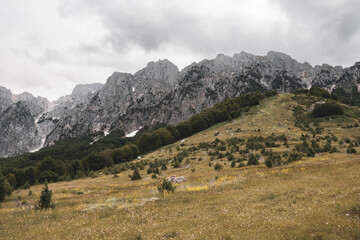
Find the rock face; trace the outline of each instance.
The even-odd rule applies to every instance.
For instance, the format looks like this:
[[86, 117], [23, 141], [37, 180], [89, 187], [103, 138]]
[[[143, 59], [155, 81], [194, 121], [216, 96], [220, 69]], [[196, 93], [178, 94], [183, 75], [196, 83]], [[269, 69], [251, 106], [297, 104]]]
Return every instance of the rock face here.
[[18, 95], [12, 94], [10, 90], [0, 87], [0, 119], [0, 132], [2, 133], [0, 139], [0, 157], [9, 157], [26, 152], [39, 150], [43, 146], [48, 135], [52, 132], [59, 122], [60, 119], [79, 111], [83, 108], [97, 90], [102, 88], [103, 84], [87, 84], [76, 86], [71, 95], [62, 97], [58, 100], [51, 103], [45, 98], [40, 97], [36, 98], [29, 93], [25, 92]]
[[[226, 99], [235, 97], [243, 93], [256, 91], [273, 90], [280, 92], [287, 92], [301, 88], [320, 87], [345, 96], [360, 96], [360, 61], [349, 68], [335, 67], [325, 64], [313, 67], [308, 63], [300, 63], [285, 54], [276, 52], [270, 52], [265, 56], [258, 56], [242, 52], [232, 57], [220, 54], [214, 59], [191, 64], [181, 71], [172, 63], [167, 60], [160, 60], [156, 62], [151, 62], [144, 68], [134, 74], [114, 72], [107, 80], [105, 84], [88, 84], [76, 86], [71, 95], [62, 97], [56, 101], [50, 102], [43, 98], [36, 98], [28, 93], [13, 95], [5, 88], [0, 87], [0, 116], [1, 130], [6, 133], [1, 136], [0, 143], [0, 156], [10, 156], [29, 151], [48, 145], [62, 138], [73, 137], [99, 132], [106, 134], [115, 129], [121, 129], [128, 133], [147, 125], [153, 125], [157, 123], [175, 124], [188, 118], [204, 109]], [[13, 132], [28, 136], [21, 140]], [[9, 147], [11, 144], [17, 147]]]
[[27, 102], [19, 101], [13, 104], [2, 113], [0, 119], [0, 130], [1, 134], [0, 143], [0, 151], [3, 157], [6, 157], [25, 152], [27, 152], [35, 148], [40, 144], [37, 131], [33, 117], [29, 106]]

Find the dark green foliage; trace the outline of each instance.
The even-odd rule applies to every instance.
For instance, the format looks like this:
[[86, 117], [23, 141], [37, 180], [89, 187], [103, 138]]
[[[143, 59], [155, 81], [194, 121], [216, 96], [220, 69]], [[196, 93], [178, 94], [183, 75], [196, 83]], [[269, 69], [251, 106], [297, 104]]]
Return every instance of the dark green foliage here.
[[191, 136], [193, 133], [193, 129], [189, 122], [180, 122], [176, 127], [181, 137], [184, 138]]
[[174, 168], [180, 168], [181, 166], [180, 162], [177, 160], [176, 160], [173, 165]]
[[158, 190], [160, 194], [164, 194], [165, 192], [169, 193], [171, 193], [169, 192], [174, 193], [175, 188], [169, 180], [168, 182], [165, 178], [160, 186], [158, 186]]
[[138, 141], [138, 144], [137, 144], [140, 149], [141, 152], [144, 153], [157, 148], [161, 146], [161, 140], [160, 136], [156, 133], [146, 133], [142, 135], [141, 135]]
[[330, 142], [327, 142], [324, 146], [322, 150], [322, 152], [330, 152], [332, 148], [332, 146]]
[[137, 168], [133, 171], [133, 175], [132, 173], [131, 177], [132, 182], [133, 180], [137, 180], [141, 179], [141, 176], [139, 170]]
[[265, 96], [269, 97], [274, 96], [276, 96], [278, 94], [276, 90], [268, 90], [265, 92]]
[[139, 149], [138, 149], [137, 145], [133, 144], [130, 144], [129, 146], [133, 154], [132, 157], [134, 159], [140, 155]]
[[325, 89], [319, 88], [314, 88], [312, 87], [309, 92], [310, 95], [317, 96], [329, 99], [331, 98], [331, 94], [327, 91]]
[[30, 185], [28, 181], [27, 180], [23, 187], [23, 189], [29, 189], [30, 187]]
[[83, 159], [83, 163], [82, 164], [85, 169], [89, 171], [91, 170], [96, 171], [105, 167], [107, 167], [111, 165], [111, 162], [105, 157], [99, 153], [91, 153], [90, 155]]
[[213, 111], [214, 116], [214, 120], [216, 124], [217, 123], [229, 120], [230, 118], [231, 120], [231, 115], [224, 109], [218, 110], [220, 109], [217, 109]]
[[265, 161], [266, 166], [270, 168], [273, 167], [280, 166], [282, 163], [281, 159], [281, 155], [278, 153], [274, 152], [270, 150], [270, 151]]
[[161, 140], [161, 144], [162, 146], [170, 144], [174, 142], [175, 140], [174, 136], [172, 135], [171, 131], [170, 131], [166, 128], [161, 128], [155, 131], [155, 133], [159, 135]]
[[39, 175], [38, 178], [39, 182], [43, 182], [47, 181], [52, 182], [56, 182], [58, 180], [59, 176], [56, 172], [50, 171], [48, 170], [44, 170], [46, 171], [42, 171]]
[[11, 194], [11, 190], [12, 190], [10, 185], [2, 174], [0, 172], [0, 202], [4, 201], [5, 197]]
[[171, 132], [171, 134], [175, 140], [180, 139], [181, 137], [181, 136], [178, 130], [175, 126], [169, 125], [168, 126], [167, 124], [166, 129]]
[[259, 165], [259, 157], [254, 154], [250, 153], [252, 154], [249, 154], [247, 165], [249, 166], [250, 165]]
[[218, 163], [216, 163], [214, 167], [215, 170], [220, 171], [222, 169], [222, 165]]
[[[128, 145], [126, 145], [120, 148], [114, 149], [113, 154], [113, 159], [115, 164], [120, 163], [128, 162], [129, 161], [135, 158], [134, 156], [135, 156], [133, 152], [131, 147]], [[137, 154], [136, 155], [137, 157]]]
[[353, 146], [354, 145], [350, 144], [347, 149], [348, 150], [346, 150], [348, 154], [352, 154], [357, 153], [357, 152]]
[[302, 157], [301, 154], [300, 154], [297, 152], [294, 152], [290, 153], [290, 154], [287, 161], [289, 163], [296, 161], [301, 160]]
[[162, 164], [161, 166], [161, 170], [164, 171], [168, 170], [167, 169], [167, 168], [166, 164]]
[[309, 116], [306, 113], [304, 109], [300, 106], [295, 106], [293, 109], [293, 114], [295, 118], [295, 126], [300, 128], [304, 130], [304, 129], [309, 128], [309, 125], [311, 121]]
[[311, 144], [311, 148], [316, 152], [314, 153], [319, 153], [320, 151], [320, 147], [316, 141], [314, 140], [312, 140]]
[[39, 163], [37, 169], [38, 170], [40, 174], [45, 171], [47, 171], [55, 173], [59, 176], [59, 175], [63, 175], [65, 172], [65, 168], [64, 164], [59, 161], [54, 160], [52, 157], [46, 157], [45, 159], [40, 162]]
[[74, 160], [76, 161], [72, 161], [68, 170], [69, 175], [70, 173], [71, 178], [77, 178], [81, 175], [83, 175], [84, 171], [82, 164], [82, 162], [78, 160]]
[[344, 113], [344, 111], [342, 107], [338, 104], [334, 102], [327, 102], [323, 104], [316, 104], [312, 113], [314, 117], [322, 117], [336, 115], [343, 115]]
[[45, 184], [43, 190], [41, 192], [40, 198], [38, 202], [38, 205], [41, 210], [45, 209], [45, 210], [50, 208], [54, 208], [55, 206], [55, 205], [52, 201], [52, 190], [49, 190], [47, 181], [45, 181]]
[[229, 154], [227, 157], [228, 161], [233, 161], [235, 158], [233, 154]]
[[239, 168], [244, 167], [245, 167], [245, 166], [244, 162], [240, 162], [238, 166]]
[[26, 181], [28, 181], [30, 185], [33, 185], [35, 182], [36, 176], [35, 169], [32, 167], [30, 167], [26, 169], [25, 172], [25, 177]]
[[315, 157], [315, 152], [313, 148], [309, 147], [307, 151], [307, 157]]

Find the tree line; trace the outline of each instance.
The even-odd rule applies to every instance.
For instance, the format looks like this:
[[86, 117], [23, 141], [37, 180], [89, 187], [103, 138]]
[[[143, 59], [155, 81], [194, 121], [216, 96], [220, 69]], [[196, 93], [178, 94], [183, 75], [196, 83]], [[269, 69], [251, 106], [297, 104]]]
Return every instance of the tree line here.
[[251, 106], [258, 105], [261, 99], [276, 95], [277, 91], [268, 91], [264, 93], [257, 92], [255, 93], [247, 93], [235, 98], [226, 100], [200, 112], [186, 121], [181, 122], [175, 126], [168, 125], [138, 134], [132, 138], [124, 138], [124, 133], [120, 131], [114, 131], [108, 136], [102, 138], [93, 144], [89, 144], [92, 138], [88, 136], [81, 138], [66, 139], [56, 142], [55, 146], [43, 149], [38, 152], [25, 154], [11, 159], [3, 159], [0, 163], [2, 175], [0, 175], [0, 192], [4, 189], [4, 196], [9, 193], [9, 189], [14, 189], [22, 187], [25, 185], [32, 185], [48, 181], [52, 182], [68, 180], [84, 177], [90, 173], [115, 164], [127, 162], [135, 159], [140, 155], [187, 137], [204, 130], [218, 123], [230, 120], [239, 117], [242, 112], [248, 111]]

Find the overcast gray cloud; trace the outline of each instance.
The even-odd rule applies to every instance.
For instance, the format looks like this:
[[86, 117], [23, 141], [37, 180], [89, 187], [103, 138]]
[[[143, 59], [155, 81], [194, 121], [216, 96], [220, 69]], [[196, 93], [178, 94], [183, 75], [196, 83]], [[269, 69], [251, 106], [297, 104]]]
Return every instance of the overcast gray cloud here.
[[194, 61], [199, 61], [205, 58], [213, 58], [219, 53], [232, 54], [244, 51], [264, 56], [269, 50], [282, 51], [301, 62], [307, 61], [314, 65], [324, 63], [335, 65], [349, 66], [360, 59], [360, 2], [356, 0], [306, 0], [300, 1], [278, 0], [191, 0], [68, 0], [13, 0], [0, 2], [1, 19], [0, 24], [0, 85], [9, 88], [16, 93], [26, 91], [54, 100], [62, 95], [69, 94], [74, 86], [79, 83], [104, 82], [113, 71], [134, 72], [145, 66], [150, 61], [166, 58], [175, 63], [180, 69]]

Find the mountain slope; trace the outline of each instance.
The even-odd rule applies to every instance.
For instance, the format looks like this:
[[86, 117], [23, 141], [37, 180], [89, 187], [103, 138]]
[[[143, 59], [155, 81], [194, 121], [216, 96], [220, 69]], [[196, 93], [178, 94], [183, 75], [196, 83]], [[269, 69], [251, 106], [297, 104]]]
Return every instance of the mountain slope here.
[[[265, 56], [257, 56], [242, 52], [232, 57], [220, 54], [214, 59], [192, 64], [179, 72], [176, 66], [167, 60], [161, 60], [149, 63], [146, 67], [134, 74], [122, 73], [115, 73], [109, 77], [104, 86], [98, 84], [93, 86], [75, 90], [71, 96], [61, 98], [53, 103], [47, 103], [48, 107], [44, 107], [44, 103], [33, 104], [32, 110], [37, 128], [41, 133], [39, 137], [46, 147], [61, 139], [92, 134], [105, 135], [118, 128], [126, 133], [132, 132], [146, 126], [152, 126], [159, 123], [174, 124], [187, 119], [200, 111], [226, 99], [238, 96], [242, 93], [269, 90], [273, 89], [279, 92], [287, 92], [301, 88], [320, 87], [349, 98], [355, 103], [360, 103], [360, 63], [356, 64], [350, 68], [334, 67], [325, 64], [313, 67], [308, 63], [300, 63], [285, 54], [276, 52], [270, 52]], [[0, 93], [0, 98], [3, 99], [0, 108], [4, 110], [15, 102], [9, 98], [9, 92], [2, 89]], [[0, 156], [11, 156], [24, 151], [0, 152]], [[7, 141], [12, 142], [17, 141], [10, 135], [5, 135]], [[24, 140], [22, 149], [30, 149]], [[23, 129], [24, 133], [29, 129]]]
[[[360, 108], [343, 105], [346, 115], [312, 119], [310, 126], [319, 128], [321, 133], [312, 134], [295, 126], [296, 120], [293, 109], [302, 106], [304, 114], [311, 115], [309, 111], [313, 105], [325, 100], [316, 96], [287, 94], [280, 95], [266, 99], [231, 121], [220, 123], [211, 128], [145, 155], [139, 160], [106, 168], [86, 178], [49, 184], [57, 207], [50, 211], [22, 210], [20, 207], [33, 206], [38, 200], [42, 185], [31, 186], [32, 194], [29, 198], [29, 189], [22, 189], [7, 199], [0, 210], [3, 238], [24, 238], [23, 232], [18, 231], [18, 223], [26, 229], [28, 238], [44, 239], [49, 235], [63, 238], [116, 238], [120, 236], [125, 239], [147, 238], [170, 239], [259, 239], [275, 238], [280, 239], [356, 239], [360, 236], [359, 209], [360, 205], [359, 196], [360, 167], [359, 153], [351, 154], [346, 153], [349, 144], [359, 144], [360, 128], [355, 126], [360, 118]], [[298, 145], [303, 143], [304, 139], [311, 145], [312, 139], [323, 148], [330, 140], [331, 146], [337, 148], [338, 152], [320, 152], [309, 158], [304, 152], [301, 160], [285, 163], [291, 154], [296, 151]], [[262, 137], [269, 139], [283, 134], [286, 136], [287, 147], [283, 140], [274, 140], [279, 146], [265, 147], [266, 151], [262, 153], [261, 149], [249, 149], [249, 153], [244, 152], [253, 139]], [[174, 193], [160, 195], [157, 188], [164, 179], [173, 175], [183, 176], [188, 180], [177, 184]], [[265, 164], [270, 148], [272, 153], [280, 153], [283, 165], [269, 168]], [[132, 167], [139, 167], [142, 180], [131, 181], [129, 177], [133, 172]], [[250, 154], [260, 155], [259, 165], [246, 165]], [[165, 161], [166, 170], [159, 166], [160, 174], [146, 173]], [[29, 204], [15, 207], [18, 199]], [[175, 162], [182, 156], [180, 167], [175, 167]], [[222, 165], [219, 171], [213, 169], [216, 164]], [[233, 155], [234, 160], [226, 156], [227, 151]], [[53, 221], [50, 225], [44, 220], [49, 218]], [[355, 145], [355, 150], [360, 152], [360, 147]], [[232, 162], [237, 163], [232, 168]]]

